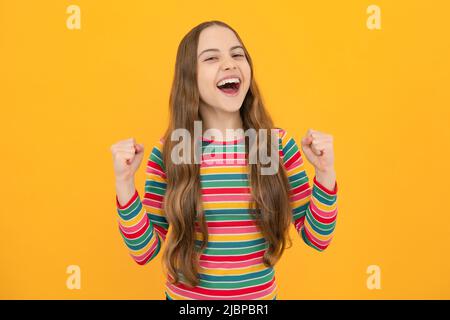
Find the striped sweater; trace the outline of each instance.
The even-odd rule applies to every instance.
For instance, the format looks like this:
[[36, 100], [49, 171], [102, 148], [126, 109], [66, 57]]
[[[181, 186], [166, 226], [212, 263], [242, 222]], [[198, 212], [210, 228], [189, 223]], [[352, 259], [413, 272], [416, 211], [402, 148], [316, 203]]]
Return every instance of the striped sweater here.
[[[210, 140], [203, 137], [202, 142], [203, 153], [200, 168], [200, 175], [203, 205], [209, 236], [207, 246], [200, 256], [199, 285], [193, 288], [182, 284], [173, 285], [166, 281], [166, 299], [234, 299], [276, 299], [277, 289], [274, 267], [264, 266], [262, 258], [268, 244], [257, 227], [250, 208], [251, 200], [244, 138], [231, 141]], [[280, 165], [284, 165], [290, 185], [290, 195], [292, 210], [292, 222], [304, 243], [318, 251], [322, 251], [327, 248], [333, 236], [337, 217], [337, 181], [333, 190], [327, 189], [314, 178], [312, 188], [305, 170], [303, 157], [294, 139], [286, 130], [279, 129], [279, 143]], [[161, 139], [154, 146], [147, 162], [144, 198], [141, 199], [137, 190], [127, 203], [120, 204], [116, 195], [119, 229], [132, 258], [140, 265], [145, 265], [157, 256], [168, 231], [169, 225], [162, 205], [166, 187], [166, 177], [161, 155], [163, 140]], [[196, 241], [199, 247], [202, 236], [197, 228]], [[225, 163], [216, 161], [219, 157], [227, 157]]]

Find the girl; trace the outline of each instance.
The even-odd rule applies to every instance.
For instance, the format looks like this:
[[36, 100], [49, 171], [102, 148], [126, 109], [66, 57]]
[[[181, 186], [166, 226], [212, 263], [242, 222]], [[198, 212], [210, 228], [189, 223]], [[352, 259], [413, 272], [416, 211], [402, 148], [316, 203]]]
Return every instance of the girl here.
[[[280, 160], [280, 167], [275, 174], [265, 175], [260, 174], [263, 164], [258, 161], [250, 164], [248, 158], [251, 145], [241, 131], [251, 129], [259, 132], [263, 129], [276, 129], [263, 104], [253, 73], [252, 60], [241, 39], [234, 29], [221, 21], [209, 21], [196, 26], [182, 40], [178, 48], [174, 77], [170, 98], [170, 122], [164, 136], [155, 143], [147, 161], [144, 199], [141, 199], [134, 185], [134, 176], [144, 156], [144, 147], [132, 138], [118, 142], [112, 146], [116, 184], [116, 202], [120, 232], [134, 260], [141, 265], [145, 265], [157, 256], [164, 241], [166, 245], [162, 258], [167, 270], [166, 299], [277, 299], [277, 288], [274, 267], [285, 249], [292, 245], [288, 232], [292, 222], [299, 235], [307, 245], [319, 251], [326, 249], [333, 237], [337, 214], [337, 183], [335, 178], [332, 136], [310, 129], [302, 140], [303, 155], [292, 136], [285, 130], [279, 128], [277, 139], [262, 135], [263, 149], [276, 145], [276, 155]], [[193, 137], [195, 121], [201, 121], [205, 129], [216, 129], [220, 132], [212, 139], [202, 132], [200, 141], [191, 140], [191, 147], [201, 145], [202, 157], [200, 163], [193, 161], [194, 154], [189, 154], [190, 162], [174, 163], [174, 142], [171, 134], [177, 129], [186, 129]], [[312, 189], [304, 167], [304, 156], [315, 166], [315, 174]], [[229, 139], [220, 139], [228, 129], [236, 129], [238, 133]], [[213, 158], [211, 149], [216, 151]]]

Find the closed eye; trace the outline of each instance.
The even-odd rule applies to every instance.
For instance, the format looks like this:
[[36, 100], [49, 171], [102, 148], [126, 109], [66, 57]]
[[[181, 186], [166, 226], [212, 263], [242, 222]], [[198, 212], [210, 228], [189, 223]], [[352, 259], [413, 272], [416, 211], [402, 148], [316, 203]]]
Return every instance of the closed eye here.
[[[242, 54], [237, 54], [233, 55], [233, 57], [244, 57], [244, 55]], [[213, 59], [217, 59], [217, 57], [211, 57], [206, 59], [203, 61], [208, 61]]]

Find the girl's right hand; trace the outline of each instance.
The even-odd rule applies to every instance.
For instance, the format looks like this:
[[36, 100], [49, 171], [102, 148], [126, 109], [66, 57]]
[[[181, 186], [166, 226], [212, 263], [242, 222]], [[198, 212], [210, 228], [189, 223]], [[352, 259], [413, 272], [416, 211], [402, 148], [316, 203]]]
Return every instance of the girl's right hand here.
[[114, 166], [114, 170], [116, 181], [125, 182], [133, 181], [135, 173], [139, 167], [142, 161], [144, 153], [144, 145], [136, 143], [135, 138], [129, 138], [131, 139], [122, 140], [112, 145], [110, 149], [112, 153]]

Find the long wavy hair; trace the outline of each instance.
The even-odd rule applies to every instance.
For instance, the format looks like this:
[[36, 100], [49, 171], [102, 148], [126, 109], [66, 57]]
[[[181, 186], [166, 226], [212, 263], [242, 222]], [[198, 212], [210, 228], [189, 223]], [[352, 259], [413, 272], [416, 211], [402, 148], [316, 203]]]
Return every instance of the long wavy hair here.
[[[192, 157], [190, 163], [174, 164], [171, 160], [172, 148], [179, 142], [171, 140], [171, 134], [175, 129], [186, 128], [194, 138], [194, 121], [202, 121], [199, 111], [200, 98], [197, 82], [197, 53], [199, 37], [202, 30], [214, 25], [228, 28], [233, 31], [243, 48], [251, 70], [251, 84], [240, 109], [244, 130], [254, 128], [258, 133], [260, 129], [266, 129], [267, 135], [262, 139], [265, 150], [272, 150], [273, 143], [270, 132], [274, 127], [272, 119], [265, 108], [254, 76], [252, 60], [237, 32], [226, 23], [214, 20], [201, 23], [184, 36], [179, 45], [176, 58], [175, 71], [169, 101], [169, 125], [163, 137], [163, 162], [167, 180], [167, 185], [163, 206], [171, 230], [168, 234], [162, 260], [165, 265], [172, 284], [182, 282], [190, 286], [199, 285], [199, 260], [202, 250], [206, 248], [208, 240], [208, 231], [202, 206], [200, 178], [200, 165]], [[268, 244], [263, 259], [265, 265], [270, 268], [278, 261], [285, 249], [291, 247], [292, 243], [289, 232], [292, 215], [289, 198], [289, 184], [284, 166], [280, 165], [275, 175], [260, 175], [262, 165], [258, 158], [256, 163], [249, 163], [248, 174], [252, 199], [251, 208], [258, 226]], [[200, 249], [196, 245], [196, 227], [197, 225], [202, 235]], [[245, 143], [246, 156], [250, 151], [249, 140], [246, 136]], [[192, 151], [196, 148], [195, 141], [191, 141]]]

